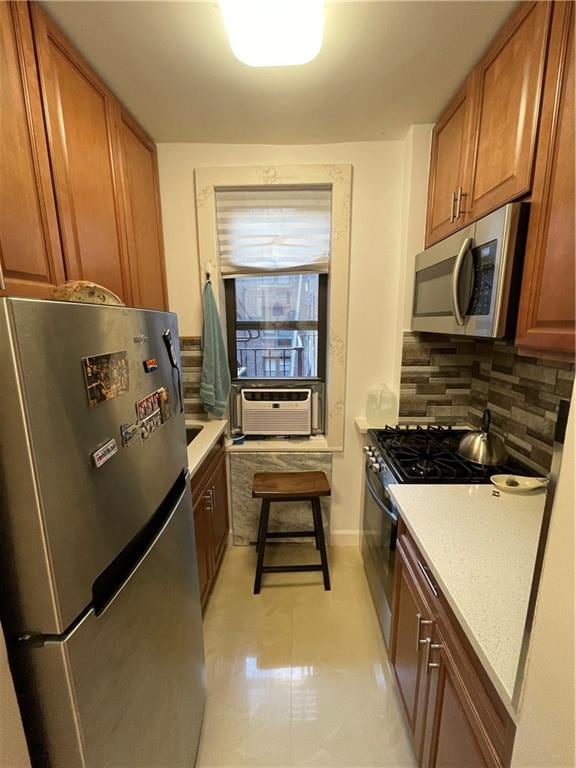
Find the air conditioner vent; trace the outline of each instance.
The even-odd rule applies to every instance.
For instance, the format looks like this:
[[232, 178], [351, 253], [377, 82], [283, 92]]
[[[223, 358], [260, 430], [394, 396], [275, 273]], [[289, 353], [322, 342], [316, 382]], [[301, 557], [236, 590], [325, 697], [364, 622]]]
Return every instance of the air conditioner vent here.
[[264, 401], [287, 402], [302, 402], [308, 400], [310, 394], [310, 390], [272, 390], [255, 389], [251, 390], [243, 390], [243, 397], [248, 402], [260, 402]]

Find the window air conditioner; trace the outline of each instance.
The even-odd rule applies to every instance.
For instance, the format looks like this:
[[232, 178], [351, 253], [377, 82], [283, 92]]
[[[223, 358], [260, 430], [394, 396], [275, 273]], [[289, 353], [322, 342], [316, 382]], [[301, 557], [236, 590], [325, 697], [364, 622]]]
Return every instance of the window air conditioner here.
[[241, 389], [241, 409], [242, 431], [245, 435], [279, 436], [284, 435], [303, 435], [307, 436], [311, 435], [312, 409], [312, 394], [311, 389], [270, 389], [257, 388], [253, 389]]

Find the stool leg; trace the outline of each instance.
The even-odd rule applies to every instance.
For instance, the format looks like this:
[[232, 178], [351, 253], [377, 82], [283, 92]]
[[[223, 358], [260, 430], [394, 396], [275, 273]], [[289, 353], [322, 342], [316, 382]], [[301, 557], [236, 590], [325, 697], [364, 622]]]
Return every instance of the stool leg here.
[[257, 553], [259, 549], [259, 542], [261, 534], [263, 519], [263, 511], [264, 501], [261, 506], [258, 528], [257, 536], [255, 545], [256, 551]]
[[330, 591], [331, 589], [328, 563], [323, 526], [322, 517], [321, 506], [319, 498], [312, 499], [313, 514], [315, 527], [315, 533], [319, 546], [325, 591]]
[[264, 562], [266, 539], [266, 535], [268, 528], [268, 523], [270, 507], [270, 500], [263, 500], [262, 505], [261, 517], [258, 536], [257, 549], [258, 554], [256, 571], [253, 594], [259, 594], [261, 585], [262, 573]]

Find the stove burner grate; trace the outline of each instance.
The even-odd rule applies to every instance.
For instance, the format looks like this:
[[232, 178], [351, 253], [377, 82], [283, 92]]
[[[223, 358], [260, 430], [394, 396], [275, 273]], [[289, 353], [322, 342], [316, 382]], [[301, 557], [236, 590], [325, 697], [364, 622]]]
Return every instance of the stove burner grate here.
[[459, 456], [457, 451], [460, 440], [468, 431], [446, 427], [431, 425], [426, 427], [389, 427], [371, 432], [382, 452], [383, 457], [400, 482], [443, 483], [484, 483], [489, 481], [491, 475], [512, 472], [518, 474], [530, 475], [531, 471], [511, 459], [509, 466], [492, 467], [475, 464]]

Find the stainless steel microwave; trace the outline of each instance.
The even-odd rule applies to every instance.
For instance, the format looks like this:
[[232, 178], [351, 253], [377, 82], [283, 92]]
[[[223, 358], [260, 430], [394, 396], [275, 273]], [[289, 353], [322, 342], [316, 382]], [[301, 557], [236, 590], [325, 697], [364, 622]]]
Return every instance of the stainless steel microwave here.
[[504, 337], [507, 332], [510, 306], [514, 301], [515, 288], [519, 278], [527, 212], [527, 203], [510, 203], [418, 254], [416, 264], [411, 329], [417, 331], [495, 338]]

